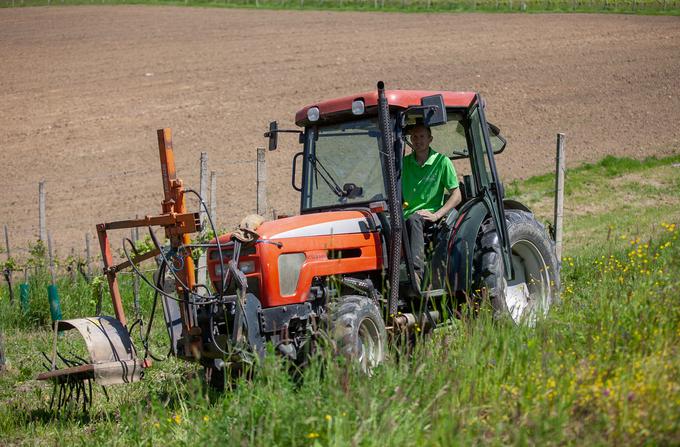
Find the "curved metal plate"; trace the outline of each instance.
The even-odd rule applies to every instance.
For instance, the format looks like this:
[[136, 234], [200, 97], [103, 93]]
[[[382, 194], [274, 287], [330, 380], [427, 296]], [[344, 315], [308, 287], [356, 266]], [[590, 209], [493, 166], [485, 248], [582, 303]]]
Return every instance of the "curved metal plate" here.
[[57, 328], [58, 331], [70, 330], [74, 328], [78, 330], [86, 342], [87, 348], [90, 355], [90, 359], [92, 364], [132, 360], [136, 359], [136, 353], [132, 344], [129, 333], [125, 327], [116, 318], [108, 316], [103, 316], [99, 317], [91, 317], [67, 320], [59, 320]]

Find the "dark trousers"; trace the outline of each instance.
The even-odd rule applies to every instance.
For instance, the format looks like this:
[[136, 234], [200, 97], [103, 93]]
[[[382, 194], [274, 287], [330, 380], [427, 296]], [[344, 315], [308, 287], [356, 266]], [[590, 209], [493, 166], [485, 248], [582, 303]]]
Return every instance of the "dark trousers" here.
[[424, 220], [419, 214], [412, 214], [406, 221], [405, 223], [409, 239], [410, 248], [415, 274], [422, 280], [425, 267], [424, 229], [428, 228], [434, 223]]

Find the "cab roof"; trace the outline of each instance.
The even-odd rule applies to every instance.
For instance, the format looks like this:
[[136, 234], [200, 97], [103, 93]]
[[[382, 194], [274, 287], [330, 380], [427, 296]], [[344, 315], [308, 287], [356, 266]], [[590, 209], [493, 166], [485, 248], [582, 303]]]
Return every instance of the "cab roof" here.
[[[443, 95], [445, 107], [457, 107], [466, 108], [471, 105], [477, 93], [472, 92], [431, 91], [417, 90], [386, 90], [385, 93], [388, 103], [391, 107], [406, 108], [413, 106], [419, 106], [423, 97], [439, 94]], [[333, 99], [309, 105], [299, 110], [296, 114], [295, 121], [298, 126], [304, 126], [310, 123], [307, 118], [307, 111], [312, 107], [318, 107], [320, 112], [320, 119], [333, 114], [345, 111], [350, 111], [352, 102], [358, 99], [363, 99], [366, 109], [377, 106], [378, 100], [378, 95], [377, 90], [369, 92]]]

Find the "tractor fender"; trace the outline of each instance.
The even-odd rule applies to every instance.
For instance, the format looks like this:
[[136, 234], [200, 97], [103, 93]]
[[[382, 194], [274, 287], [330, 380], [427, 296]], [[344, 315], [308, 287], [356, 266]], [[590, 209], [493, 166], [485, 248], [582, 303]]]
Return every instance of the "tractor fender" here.
[[510, 199], [504, 199], [503, 202], [505, 211], [511, 209], [525, 211], [531, 213], [532, 211], [526, 206], [520, 202]]
[[449, 241], [448, 252], [447, 273], [450, 291], [455, 292], [459, 291], [468, 292], [472, 285], [472, 269], [476, 246], [476, 240], [483, 222], [489, 214], [487, 207], [482, 201], [477, 201], [472, 204], [461, 212], [455, 224]]
[[[449, 242], [447, 272], [450, 290], [454, 292], [459, 291], [467, 292], [472, 285], [473, 273], [472, 269], [475, 254], [477, 237], [484, 221], [490, 214], [483, 201], [477, 201], [462, 210], [454, 226]], [[531, 210], [519, 201], [507, 199], [503, 201], [505, 210], [513, 209], [531, 212]]]

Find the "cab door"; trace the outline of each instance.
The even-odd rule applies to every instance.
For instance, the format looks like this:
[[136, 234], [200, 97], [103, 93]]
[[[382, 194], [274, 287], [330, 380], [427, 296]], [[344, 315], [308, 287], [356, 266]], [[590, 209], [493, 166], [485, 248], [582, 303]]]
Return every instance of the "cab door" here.
[[505, 270], [505, 275], [508, 279], [513, 277], [510, 244], [505, 217], [503, 202], [504, 191], [497, 172], [494, 156], [489, 134], [489, 127], [485, 117], [483, 103], [481, 97], [477, 93], [475, 100], [468, 113], [469, 129], [472, 146], [470, 154], [473, 178], [480, 197], [485, 204], [494, 222], [499, 235]]

